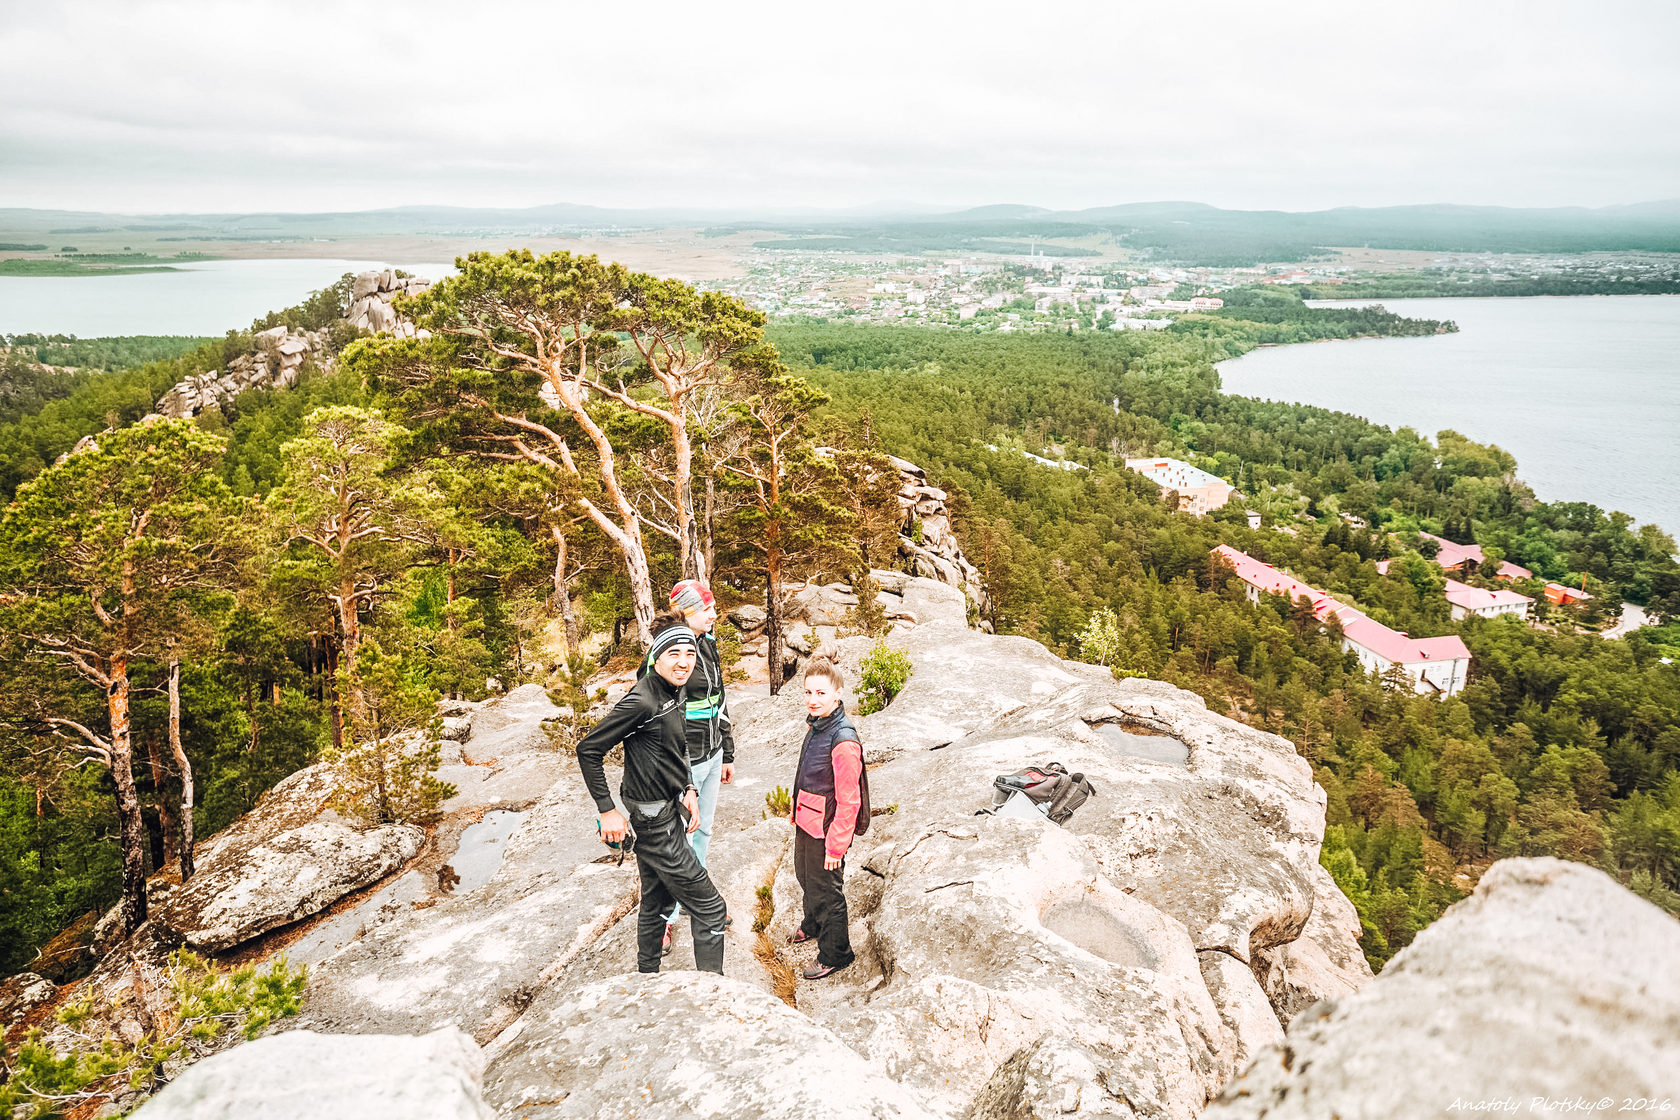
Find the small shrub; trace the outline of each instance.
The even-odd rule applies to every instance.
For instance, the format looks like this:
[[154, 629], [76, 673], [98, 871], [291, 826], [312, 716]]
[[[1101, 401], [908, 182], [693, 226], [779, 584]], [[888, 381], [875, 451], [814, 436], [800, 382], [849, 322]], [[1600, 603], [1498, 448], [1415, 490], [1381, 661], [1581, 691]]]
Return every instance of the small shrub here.
[[779, 785], [765, 795], [768, 815], [780, 817], [787, 817], [791, 815], [792, 797], [791, 789]]
[[0, 1084], [0, 1117], [57, 1118], [71, 1102], [80, 1105], [103, 1098], [133, 1108], [136, 1094], [148, 1095], [160, 1086], [166, 1061], [174, 1068], [227, 1046], [216, 1042], [236, 1034], [247, 1041], [256, 1037], [274, 1021], [299, 1014], [306, 975], [279, 957], [267, 970], [249, 965], [228, 972], [183, 947], [170, 955], [160, 977], [152, 969], [153, 990], [169, 992], [165, 1008], [146, 1007], [155, 1029], [130, 1047], [107, 1034], [95, 1039], [89, 1029], [96, 1021], [114, 1022], [124, 1014], [124, 1005], [135, 998], [131, 992], [112, 1001], [91, 988], [56, 1013], [58, 1022], [76, 1033], [74, 1043], [61, 1055], [44, 1041], [41, 1030], [32, 1030], [20, 1046], [6, 1082]]
[[880, 602], [878, 586], [867, 570], [854, 576], [852, 585], [859, 603], [847, 611], [848, 628], [860, 634], [878, 638], [890, 631], [890, 623]]
[[735, 683], [746, 680], [748, 675], [746, 671], [740, 667], [742, 639], [739, 632], [731, 623], [720, 619], [715, 629], [720, 662], [726, 683]]
[[332, 803], [333, 808], [376, 824], [400, 821], [426, 822], [437, 818], [441, 804], [457, 792], [454, 786], [436, 778], [435, 772], [441, 763], [440, 722], [436, 716], [437, 692], [424, 684], [414, 649], [397, 656], [386, 653], [377, 641], [370, 639], [361, 646], [354, 670], [339, 670], [341, 694], [349, 699], [343, 746], [322, 752], [338, 768], [340, 788]]
[[866, 715], [881, 711], [903, 690], [913, 671], [912, 661], [906, 652], [890, 648], [883, 642], [879, 642], [863, 659], [861, 680], [858, 692], [860, 714]]

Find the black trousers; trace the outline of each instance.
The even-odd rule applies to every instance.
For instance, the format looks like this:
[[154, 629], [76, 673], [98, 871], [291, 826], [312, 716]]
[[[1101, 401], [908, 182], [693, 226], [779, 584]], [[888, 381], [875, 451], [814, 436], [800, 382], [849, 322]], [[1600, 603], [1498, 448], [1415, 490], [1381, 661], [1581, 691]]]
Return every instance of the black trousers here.
[[726, 905], [690, 846], [677, 802], [648, 803], [628, 802], [636, 835], [634, 850], [640, 875], [641, 898], [638, 919], [638, 971], [646, 974], [660, 971], [661, 951], [667, 915], [676, 903], [690, 916], [696, 969], [722, 974]]
[[803, 892], [804, 914], [801, 930], [818, 941], [818, 964], [839, 969], [853, 962], [854, 954], [849, 939], [847, 906], [843, 890], [844, 865], [833, 870], [825, 869], [826, 847], [824, 840], [812, 837], [796, 827], [794, 843], [795, 874]]

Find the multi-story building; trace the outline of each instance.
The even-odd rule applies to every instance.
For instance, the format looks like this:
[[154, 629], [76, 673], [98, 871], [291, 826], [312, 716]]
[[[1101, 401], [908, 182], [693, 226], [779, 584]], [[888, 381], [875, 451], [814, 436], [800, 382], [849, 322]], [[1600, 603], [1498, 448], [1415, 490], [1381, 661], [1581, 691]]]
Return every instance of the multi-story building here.
[[1364, 669], [1381, 675], [1398, 665], [1411, 680], [1417, 693], [1435, 692], [1450, 698], [1466, 685], [1471, 655], [1461, 638], [1454, 634], [1420, 639], [1392, 630], [1350, 605], [1342, 603], [1267, 564], [1229, 546], [1223, 544], [1213, 550], [1247, 586], [1249, 601], [1259, 603], [1261, 593], [1285, 595], [1292, 601], [1305, 597], [1311, 604], [1314, 616], [1322, 623], [1334, 617], [1341, 626], [1343, 649], [1354, 653]]
[[1143, 475], [1165, 491], [1170, 490], [1177, 494], [1177, 510], [1200, 516], [1223, 507], [1235, 491], [1233, 486], [1219, 477], [1185, 462], [1169, 458], [1138, 458], [1126, 460], [1126, 467]]
[[1533, 600], [1508, 589], [1489, 590], [1475, 587], [1449, 578], [1445, 582], [1445, 597], [1449, 603], [1452, 619], [1457, 620], [1473, 615], [1480, 617], [1493, 617], [1512, 613], [1519, 618], [1526, 619]]

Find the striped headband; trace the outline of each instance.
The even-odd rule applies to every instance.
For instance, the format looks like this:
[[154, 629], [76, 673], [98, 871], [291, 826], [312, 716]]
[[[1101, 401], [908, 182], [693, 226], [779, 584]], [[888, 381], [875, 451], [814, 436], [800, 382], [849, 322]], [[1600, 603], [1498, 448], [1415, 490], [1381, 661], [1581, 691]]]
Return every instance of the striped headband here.
[[685, 644], [697, 647], [696, 634], [685, 625], [673, 625], [659, 632], [653, 639], [648, 656], [650, 666], [666, 649]]
[[670, 596], [670, 605], [686, 614], [705, 605], [712, 605], [715, 600], [707, 585], [701, 581], [691, 579], [678, 582], [672, 589]]

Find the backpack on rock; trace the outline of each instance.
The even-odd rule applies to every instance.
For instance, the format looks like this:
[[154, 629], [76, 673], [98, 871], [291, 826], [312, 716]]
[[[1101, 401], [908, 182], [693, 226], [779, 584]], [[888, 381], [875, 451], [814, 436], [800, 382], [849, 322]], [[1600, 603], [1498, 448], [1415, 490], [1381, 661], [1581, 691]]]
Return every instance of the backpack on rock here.
[[1064, 825], [1084, 802], [1096, 794], [1094, 787], [1082, 773], [1070, 773], [1059, 763], [1054, 762], [1033, 766], [995, 778], [991, 811], [995, 812], [1015, 793], [1022, 793], [1054, 823]]

